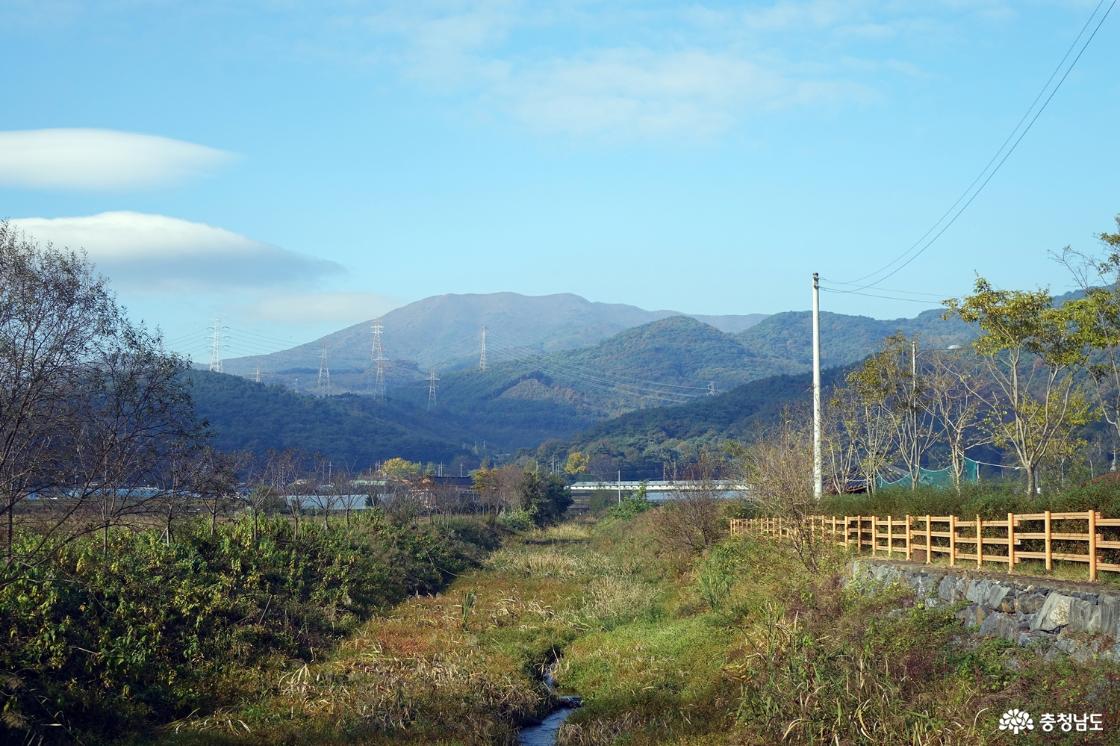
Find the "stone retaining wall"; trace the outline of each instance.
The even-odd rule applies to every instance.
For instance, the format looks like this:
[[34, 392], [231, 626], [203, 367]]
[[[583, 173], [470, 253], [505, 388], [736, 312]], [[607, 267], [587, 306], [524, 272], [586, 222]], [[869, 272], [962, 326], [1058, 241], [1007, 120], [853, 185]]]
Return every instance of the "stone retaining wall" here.
[[991, 577], [954, 568], [942, 568], [898, 562], [861, 559], [852, 561], [851, 584], [870, 589], [900, 583], [908, 587], [928, 606], [966, 604], [957, 614], [958, 618], [982, 636], [1003, 638], [1021, 645], [1033, 645], [1044, 649], [1047, 655], [1065, 654], [1079, 660], [1102, 658], [1120, 662], [1120, 592], [1037, 578]]

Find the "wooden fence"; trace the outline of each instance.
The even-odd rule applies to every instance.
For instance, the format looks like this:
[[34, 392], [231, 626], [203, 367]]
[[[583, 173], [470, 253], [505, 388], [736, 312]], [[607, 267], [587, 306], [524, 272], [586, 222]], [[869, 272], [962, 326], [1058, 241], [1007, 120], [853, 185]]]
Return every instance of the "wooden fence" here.
[[1087, 564], [1088, 580], [1097, 581], [1100, 572], [1120, 573], [1120, 518], [1102, 518], [1098, 511], [1066, 512], [1046, 512], [1030, 514], [1008, 514], [1006, 519], [992, 520], [979, 518], [966, 519], [955, 516], [905, 516], [901, 518], [870, 516], [809, 516], [798, 522], [781, 518], [731, 519], [731, 535], [749, 534], [788, 538], [796, 529], [807, 539], [829, 540], [840, 546], [874, 556], [931, 562], [937, 557], [947, 557], [950, 566], [971, 566], [982, 568], [989, 562], [1009, 573], [1015, 572], [1015, 566], [1024, 561], [1042, 561], [1047, 572], [1054, 570], [1055, 562]]

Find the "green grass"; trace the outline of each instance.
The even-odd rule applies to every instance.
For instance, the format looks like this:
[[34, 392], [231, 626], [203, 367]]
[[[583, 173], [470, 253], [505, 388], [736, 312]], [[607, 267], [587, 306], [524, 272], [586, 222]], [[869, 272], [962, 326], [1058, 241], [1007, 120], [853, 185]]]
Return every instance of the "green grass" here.
[[[732, 538], [695, 557], [667, 551], [657, 541], [658, 509], [627, 519], [615, 517], [594, 524], [572, 523], [528, 535], [493, 553], [481, 568], [465, 573], [441, 594], [411, 599], [364, 625], [325, 662], [289, 672], [268, 695], [252, 705], [181, 724], [176, 743], [248, 742], [265, 743], [467, 744], [512, 743], [519, 724], [548, 710], [549, 698], [539, 682], [540, 669], [560, 653], [557, 680], [561, 691], [579, 693], [585, 702], [560, 731], [560, 746], [590, 745], [842, 743], [861, 744], [1012, 743], [995, 727], [1000, 713], [1013, 706], [1036, 712], [1119, 712], [1120, 668], [1112, 664], [1045, 660], [1038, 652], [971, 637], [947, 608], [925, 609], [899, 588], [862, 596], [843, 587], [844, 554], [825, 549], [818, 571], [809, 572], [783, 543]], [[1114, 723], [1098, 743], [1118, 734]]]

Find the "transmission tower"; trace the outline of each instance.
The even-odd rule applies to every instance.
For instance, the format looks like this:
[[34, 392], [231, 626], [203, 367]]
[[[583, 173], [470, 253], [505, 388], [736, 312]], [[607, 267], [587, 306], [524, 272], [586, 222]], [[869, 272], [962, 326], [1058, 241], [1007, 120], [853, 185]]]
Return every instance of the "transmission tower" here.
[[261, 371], [258, 365], [255, 370], [254, 379], [255, 383], [261, 383]]
[[713, 397], [717, 395], [717, 390], [716, 385], [714, 381], [710, 381], [708, 385], [707, 391], [708, 395]]
[[487, 350], [486, 346], [487, 336], [487, 330], [486, 326], [483, 326], [481, 332], [480, 367], [479, 365], [481, 371], [487, 371]]
[[430, 412], [436, 406], [437, 398], [437, 387], [439, 379], [435, 368], [430, 369], [427, 408]]
[[220, 318], [215, 318], [212, 324], [211, 357], [208, 371], [222, 373], [222, 327]]
[[317, 384], [317, 391], [319, 396], [330, 396], [330, 371], [327, 362], [327, 352], [324, 348], [321, 353]]
[[380, 401], [384, 400], [385, 392], [384, 369], [384, 354], [382, 342], [383, 326], [381, 320], [373, 321], [372, 328], [372, 358], [375, 373], [373, 394]]

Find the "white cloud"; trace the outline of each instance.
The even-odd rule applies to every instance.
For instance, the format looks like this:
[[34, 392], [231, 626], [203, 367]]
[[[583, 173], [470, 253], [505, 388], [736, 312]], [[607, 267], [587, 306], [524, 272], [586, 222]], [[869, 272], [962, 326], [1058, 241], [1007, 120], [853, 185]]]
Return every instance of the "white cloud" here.
[[249, 309], [252, 316], [263, 321], [293, 323], [320, 323], [324, 322], [353, 323], [378, 317], [399, 306], [400, 302], [386, 296], [362, 292], [287, 293], [281, 297], [265, 297], [252, 304]]
[[[828, 0], [780, 3], [756, 12], [718, 10], [699, 6], [590, 6], [579, 3], [550, 8], [508, 0], [465, 3], [454, 0], [416, 0], [406, 4], [387, 3], [379, 12], [361, 17], [347, 25], [368, 33], [383, 56], [405, 76], [423, 84], [466, 91], [484, 111], [501, 113], [540, 131], [580, 137], [633, 138], [704, 137], [730, 130], [752, 114], [779, 108], [864, 100], [870, 96], [870, 87], [833, 74], [809, 74], [802, 64], [787, 64], [760, 45], [746, 45], [743, 36], [748, 27], [767, 33], [807, 19], [816, 30], [862, 15], [852, 10], [853, 3]], [[574, 48], [549, 42], [559, 29], [583, 43]], [[613, 46], [603, 46], [603, 38], [617, 40]]]
[[17, 131], [0, 131], [0, 185], [36, 188], [65, 189], [120, 189], [150, 187], [174, 184], [217, 168], [230, 160], [233, 155], [217, 149], [164, 137], [102, 129], [61, 128]]
[[221, 228], [161, 215], [121, 211], [78, 217], [11, 219], [11, 223], [40, 241], [74, 249], [84, 249], [97, 268], [115, 282], [136, 290], [158, 291], [166, 288], [261, 287], [306, 283], [343, 271], [336, 263], [295, 253]]
[[659, 54], [646, 49], [606, 50], [580, 59], [557, 60], [509, 80], [499, 91], [519, 118], [538, 129], [576, 135], [619, 134], [647, 136], [708, 135], [727, 130], [749, 112], [840, 100], [864, 100], [870, 93], [860, 85], [824, 79], [797, 79], [730, 53], [717, 54], [698, 50]]

